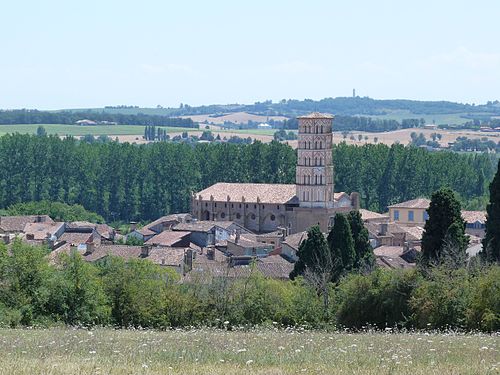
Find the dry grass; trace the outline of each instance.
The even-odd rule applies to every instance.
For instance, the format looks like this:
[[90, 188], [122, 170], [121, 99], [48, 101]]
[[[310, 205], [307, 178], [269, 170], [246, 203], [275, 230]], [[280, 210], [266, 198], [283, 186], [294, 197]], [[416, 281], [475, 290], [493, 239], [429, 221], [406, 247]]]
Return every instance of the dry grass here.
[[294, 374], [299, 373], [332, 374], [340, 373], [355, 374], [498, 374], [500, 370], [499, 337], [494, 335], [425, 334], [421, 333], [403, 334], [368, 333], [363, 334], [331, 333], [320, 331], [302, 331], [298, 330], [282, 331], [262, 329], [247, 332], [200, 329], [159, 332], [150, 330], [140, 331], [100, 329], [93, 331], [65, 329], [31, 330], [7, 330], [0, 330], [0, 374], [228, 374]]

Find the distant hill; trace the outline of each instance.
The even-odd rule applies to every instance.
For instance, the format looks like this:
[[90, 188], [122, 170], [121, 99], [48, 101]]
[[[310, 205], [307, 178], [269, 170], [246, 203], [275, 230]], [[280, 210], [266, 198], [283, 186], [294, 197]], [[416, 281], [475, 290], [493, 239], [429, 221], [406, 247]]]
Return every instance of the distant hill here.
[[205, 105], [194, 107], [187, 105], [182, 105], [178, 108], [142, 108], [131, 106], [122, 106], [87, 109], [70, 109], [64, 111], [105, 113], [114, 114], [141, 114], [165, 116], [184, 116], [207, 115], [218, 116], [231, 113], [242, 112], [264, 116], [279, 116], [292, 117], [314, 111], [323, 112], [346, 116], [355, 116], [378, 117], [382, 118], [400, 120], [404, 118], [424, 118], [429, 123], [436, 119], [438, 123], [460, 124], [473, 119], [488, 120], [492, 117], [500, 116], [500, 102], [496, 101], [481, 105], [465, 104], [446, 101], [424, 101], [399, 99], [387, 100], [380, 100], [367, 97], [338, 97], [336, 98], [327, 98], [315, 101], [310, 99], [300, 100], [291, 99], [278, 102], [267, 101], [248, 104]]

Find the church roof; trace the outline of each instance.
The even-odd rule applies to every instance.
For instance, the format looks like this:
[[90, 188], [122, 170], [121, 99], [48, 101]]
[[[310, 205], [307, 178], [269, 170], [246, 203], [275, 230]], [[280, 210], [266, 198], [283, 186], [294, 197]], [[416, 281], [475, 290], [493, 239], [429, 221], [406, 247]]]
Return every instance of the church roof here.
[[329, 114], [316, 112], [313, 112], [307, 115], [299, 116], [296, 118], [301, 119], [326, 119], [324, 118], [333, 119], [334, 117], [334, 116]]
[[274, 184], [252, 183], [217, 183], [199, 192], [195, 195], [197, 200], [201, 196], [203, 200], [209, 200], [212, 195], [215, 201], [227, 201], [228, 195], [231, 202], [243, 202], [243, 196], [246, 203], [256, 203], [258, 197], [261, 204], [285, 204], [296, 196], [296, 184]]

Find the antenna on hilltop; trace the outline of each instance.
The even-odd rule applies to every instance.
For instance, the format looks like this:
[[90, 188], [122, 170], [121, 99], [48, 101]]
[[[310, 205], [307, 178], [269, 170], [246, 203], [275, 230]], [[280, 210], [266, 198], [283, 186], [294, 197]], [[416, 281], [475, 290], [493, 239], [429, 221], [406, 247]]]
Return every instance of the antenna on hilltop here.
[[357, 97], [356, 96], [356, 91], [354, 87], [353, 89], [353, 98]]

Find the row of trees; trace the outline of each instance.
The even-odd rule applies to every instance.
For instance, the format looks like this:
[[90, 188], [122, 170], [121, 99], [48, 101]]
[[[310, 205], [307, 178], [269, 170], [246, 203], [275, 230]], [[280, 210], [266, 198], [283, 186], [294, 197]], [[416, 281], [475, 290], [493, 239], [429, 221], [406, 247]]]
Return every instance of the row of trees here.
[[154, 141], [156, 140], [161, 141], [165, 141], [169, 139], [171, 137], [167, 134], [167, 130], [163, 128], [154, 126], [146, 126], [144, 132], [144, 138], [145, 140]]
[[[0, 137], [0, 209], [17, 203], [44, 200], [78, 204], [110, 221], [150, 220], [172, 212], [185, 212], [189, 210], [191, 193], [220, 182], [293, 183], [295, 179], [296, 152], [290, 146], [275, 142], [268, 144], [257, 142], [248, 145], [228, 143], [202, 144], [182, 144], [161, 142], [145, 145], [112, 142], [88, 144], [71, 138], [61, 139], [55, 136], [35, 136], [14, 134]], [[481, 199], [485, 202], [485, 184], [493, 177], [493, 167], [488, 155], [460, 155], [448, 152], [432, 153], [413, 147], [377, 145], [351, 146], [341, 144], [333, 148], [336, 191], [360, 191], [362, 207], [382, 211], [390, 204], [430, 194], [443, 186], [449, 186], [470, 202]]]
[[66, 111], [55, 112], [51, 111], [44, 111], [21, 109], [23, 110], [0, 110], [0, 125], [13, 124], [75, 124], [77, 120], [87, 119], [98, 122], [105, 122], [126, 125], [148, 125], [177, 127], [198, 128], [198, 124], [194, 122], [189, 118], [177, 118], [166, 116], [139, 113], [135, 114], [131, 114], [90, 111], [82, 111], [78, 112]]
[[367, 144], [360, 147], [352, 146], [342, 143], [333, 147], [333, 158], [335, 166], [335, 191], [356, 191], [360, 193], [362, 206], [375, 211], [382, 212], [386, 210], [389, 205], [423, 196], [429, 197], [433, 192], [444, 186], [448, 186], [458, 193], [460, 199], [468, 209], [484, 209], [487, 200], [486, 191], [487, 183], [494, 177], [496, 160], [493, 156], [485, 154], [463, 155], [450, 152], [430, 152], [420, 148], [395, 144], [390, 147], [382, 144]]
[[144, 328], [189, 327], [202, 325], [221, 326], [227, 321], [231, 325], [277, 324], [281, 326], [300, 325], [318, 327], [335, 325], [356, 328], [371, 326], [382, 328], [395, 327], [434, 329], [439, 328], [479, 329], [489, 331], [500, 330], [500, 284], [500, 267], [492, 266], [479, 272], [451, 271], [434, 269], [425, 277], [418, 271], [394, 271], [377, 269], [369, 274], [352, 273], [340, 279], [336, 285], [330, 284], [327, 291], [329, 300], [328, 311], [324, 311], [323, 297], [302, 276], [293, 281], [266, 280], [254, 268], [249, 277], [235, 280], [222, 276], [203, 283], [178, 283], [178, 275], [167, 268], [156, 265], [147, 260], [135, 259], [126, 262], [120, 258], [110, 257], [97, 265], [86, 263], [78, 253], [60, 257], [56, 268], [48, 263], [47, 250], [41, 247], [34, 247], [15, 241], [8, 252], [4, 244], [0, 244], [0, 326], [45, 326], [54, 324], [83, 325], [111, 325], [119, 327], [140, 327]]

